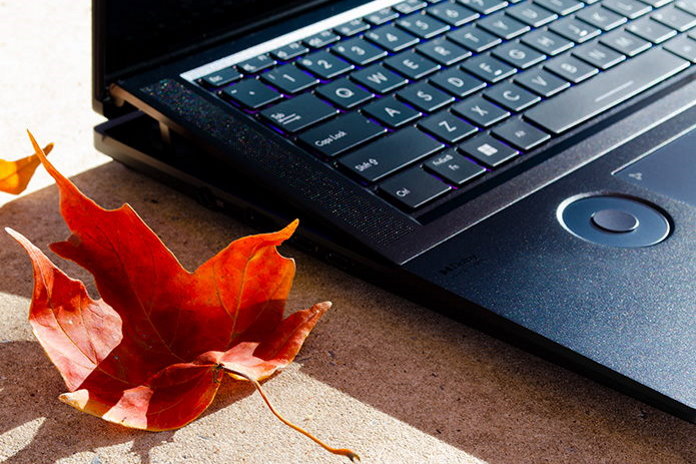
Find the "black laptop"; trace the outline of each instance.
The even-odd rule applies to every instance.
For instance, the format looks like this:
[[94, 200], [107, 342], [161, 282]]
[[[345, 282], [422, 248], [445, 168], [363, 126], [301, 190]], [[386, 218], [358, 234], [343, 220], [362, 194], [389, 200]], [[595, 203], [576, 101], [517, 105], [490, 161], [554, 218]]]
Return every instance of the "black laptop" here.
[[528, 349], [692, 422], [696, 417], [696, 83], [696, 0], [340, 0], [226, 0], [172, 1], [94, 0], [94, 108], [110, 120], [96, 128], [96, 146], [116, 159], [179, 187], [212, 207], [224, 209], [269, 231], [299, 216], [303, 225], [294, 243], [340, 267]]

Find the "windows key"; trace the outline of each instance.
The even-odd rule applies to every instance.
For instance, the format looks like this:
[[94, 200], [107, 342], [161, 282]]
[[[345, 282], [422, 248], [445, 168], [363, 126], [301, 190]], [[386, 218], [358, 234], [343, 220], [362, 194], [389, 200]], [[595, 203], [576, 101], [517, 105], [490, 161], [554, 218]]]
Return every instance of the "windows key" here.
[[459, 151], [463, 153], [490, 168], [496, 168], [515, 157], [519, 155], [518, 151], [498, 141], [489, 135], [485, 134], [476, 137], [458, 146]]

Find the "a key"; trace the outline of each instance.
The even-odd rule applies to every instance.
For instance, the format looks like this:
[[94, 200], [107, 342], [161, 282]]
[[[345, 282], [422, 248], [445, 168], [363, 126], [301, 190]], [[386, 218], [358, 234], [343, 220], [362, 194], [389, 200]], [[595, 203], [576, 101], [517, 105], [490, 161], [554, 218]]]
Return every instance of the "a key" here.
[[503, 107], [512, 111], [520, 111], [533, 105], [541, 100], [540, 97], [510, 82], [504, 82], [488, 89], [483, 93], [486, 97]]
[[459, 154], [454, 150], [450, 149], [436, 155], [423, 164], [426, 169], [443, 178], [448, 182], [456, 186], [460, 186], [477, 178], [486, 172], [485, 169]]
[[581, 2], [573, 0], [534, 0], [537, 4], [557, 14], [562, 16], [567, 15], [582, 8], [584, 6]]
[[462, 4], [471, 9], [481, 14], [485, 14], [486, 15], [503, 8], [508, 5], [508, 1], [498, 0], [457, 0]]
[[322, 48], [332, 43], [337, 42], [341, 37], [330, 30], [326, 30], [308, 37], [303, 40], [304, 43], [310, 47], [316, 49]]
[[429, 4], [425, 1], [421, 0], [406, 0], [394, 6], [393, 9], [397, 11], [402, 14], [409, 14], [419, 10], [426, 7]]
[[609, 47], [622, 54], [629, 56], [634, 56], [642, 52], [647, 50], [651, 47], [651, 43], [625, 31], [619, 30], [603, 36], [600, 40], [601, 43]]
[[465, 61], [462, 68], [469, 72], [486, 81], [491, 83], [495, 83], [512, 75], [516, 72], [516, 69], [489, 55], [479, 55]]
[[510, 42], [495, 48], [491, 54], [505, 61], [514, 67], [521, 69], [526, 69], [544, 60], [546, 56], [522, 44], [514, 42]]
[[625, 60], [625, 56], [600, 44], [592, 43], [584, 45], [573, 50], [572, 54], [576, 57], [600, 69], [605, 70]]
[[332, 50], [334, 53], [356, 65], [364, 66], [374, 61], [387, 55], [387, 52], [379, 48], [360, 38], [354, 38], [342, 42], [333, 47]]
[[334, 157], [338, 155], [370, 141], [387, 132], [385, 128], [371, 122], [357, 113], [351, 113], [339, 117], [307, 131], [298, 137], [298, 141], [328, 157]]
[[463, 153], [490, 168], [496, 168], [516, 157], [519, 156], [519, 152], [511, 147], [506, 145], [487, 134], [482, 134], [468, 141], [464, 142], [458, 146], [458, 150]]
[[479, 13], [458, 4], [449, 2], [445, 2], [431, 6], [427, 9], [427, 13], [452, 26], [458, 27], [472, 21], [480, 16]]
[[443, 66], [450, 66], [472, 55], [471, 52], [463, 48], [444, 38], [439, 38], [417, 46], [416, 51], [420, 53]]
[[550, 135], [535, 127], [517, 118], [506, 122], [498, 126], [492, 130], [492, 134], [520, 150], [524, 151], [528, 151], [536, 147], [546, 141], [550, 139]]
[[254, 79], [247, 79], [226, 88], [222, 92], [223, 97], [231, 100], [249, 109], [256, 109], [281, 99], [281, 95], [277, 92], [269, 87]]
[[580, 21], [574, 18], [566, 18], [555, 22], [548, 28], [552, 31], [566, 38], [571, 41], [578, 43], [583, 43], [595, 37], [601, 33], [600, 29]]
[[438, 73], [431, 78], [430, 82], [457, 97], [463, 98], [485, 87], [485, 83], [469, 74], [458, 69], [452, 68]]
[[297, 57], [309, 52], [309, 48], [308, 48], [303, 44], [299, 42], [295, 42], [275, 50], [270, 54], [278, 60], [285, 61], [290, 60]]
[[521, 38], [521, 42], [547, 55], [554, 56], [573, 47], [574, 43], [553, 32], [546, 30], [537, 30], [527, 34]]
[[529, 26], [513, 18], [502, 13], [497, 13], [497, 14], [486, 17], [478, 21], [478, 26], [500, 37], [505, 40], [509, 40], [530, 30]]
[[345, 37], [353, 36], [370, 28], [370, 26], [366, 23], [359, 19], [355, 19], [340, 25], [335, 28], [334, 27], [334, 31], [341, 35]]
[[609, 9], [620, 15], [624, 16], [630, 19], [635, 19], [651, 11], [651, 7], [635, 0], [604, 0], [602, 4], [605, 8]]
[[568, 55], [564, 55], [546, 63], [544, 67], [548, 70], [556, 74], [566, 80], [576, 84], [598, 73], [598, 69]]
[[259, 55], [255, 57], [237, 64], [237, 67], [245, 73], [250, 74], [256, 73], [263, 70], [268, 68], [276, 64], [276, 61], [264, 54], [265, 55]]
[[201, 78], [200, 82], [206, 87], [211, 88], [218, 88], [240, 79], [242, 76], [235, 68], [229, 67], [207, 75]]
[[678, 0], [674, 3], [678, 8], [691, 14], [695, 16], [696, 16], [696, 1], [692, 0]]
[[660, 43], [676, 35], [676, 31], [661, 24], [647, 17], [634, 21], [627, 26], [626, 25], [626, 30], [648, 41], [655, 43]]
[[476, 53], [479, 53], [502, 42], [502, 40], [494, 35], [487, 32], [482, 29], [472, 26], [467, 26], [455, 31], [447, 34], [448, 39]]
[[606, 72], [584, 84], [572, 88], [549, 100], [540, 104], [526, 112], [526, 118], [555, 134], [559, 134], [615, 106], [633, 96], [661, 82], [688, 67], [689, 63], [662, 49], [654, 48]]
[[272, 124], [288, 133], [294, 133], [329, 118], [338, 113], [336, 109], [330, 106], [311, 94], [304, 94], [289, 100], [285, 101], [265, 110], [261, 111], [261, 116]]
[[666, 26], [681, 32], [688, 30], [696, 25], [696, 17], [689, 14], [670, 5], [669, 7], [663, 8], [651, 15], [652, 18], [657, 21]]
[[364, 18], [366, 21], [374, 25], [380, 25], [397, 18], [399, 15], [396, 11], [389, 8], [384, 8], [380, 10], [369, 15]]
[[544, 97], [549, 97], [571, 86], [570, 83], [552, 74], [547, 72], [540, 68], [536, 68], [515, 77], [514, 81], [524, 87]]
[[397, 128], [402, 126], [419, 118], [423, 114], [408, 106], [407, 106], [390, 96], [378, 100], [365, 106], [363, 112], [383, 124], [391, 128]]
[[398, 97], [421, 111], [430, 113], [443, 107], [454, 101], [453, 97], [446, 93], [437, 89], [431, 85], [423, 82], [420, 82], [407, 87], [397, 93]]
[[408, 209], [415, 209], [443, 195], [449, 191], [451, 187], [424, 171], [420, 168], [416, 167], [399, 174], [383, 182], [379, 186], [379, 191], [395, 202]]
[[483, 127], [488, 127], [510, 116], [509, 112], [478, 96], [476, 96], [463, 101], [455, 105], [451, 108], [452, 112], [469, 120], [478, 126]]
[[374, 95], [363, 88], [355, 84], [346, 78], [342, 78], [328, 84], [321, 86], [316, 89], [316, 93], [323, 98], [327, 99], [332, 103], [343, 109], [351, 109], [374, 98]]
[[522, 4], [506, 9], [506, 13], [516, 19], [532, 27], [536, 28], [548, 23], [558, 18], [558, 15], [536, 5], [530, 2], [526, 2]]
[[593, 6], [584, 9], [576, 14], [576, 18], [577, 18], [602, 30], [607, 31], [613, 29], [626, 22], [626, 18], [600, 6]]
[[400, 51], [417, 43], [418, 39], [414, 36], [392, 25], [388, 25], [366, 32], [364, 36], [369, 40], [390, 52], [394, 53]]
[[270, 71], [261, 75], [261, 78], [266, 82], [276, 87], [285, 93], [296, 93], [309, 88], [318, 83], [317, 79], [300, 70], [293, 64], [288, 64], [273, 69]]
[[683, 35], [667, 42], [664, 46], [664, 48], [680, 57], [692, 62], [692, 63], [696, 63], [696, 40], [694, 40], [685, 35]]
[[412, 34], [422, 39], [428, 39], [436, 36], [450, 29], [450, 26], [428, 15], [415, 14], [396, 21], [397, 25]]
[[418, 124], [419, 127], [434, 135], [445, 142], [451, 144], [458, 142], [476, 133], [478, 129], [470, 124], [446, 111], [442, 111], [422, 120]]
[[387, 66], [412, 80], [418, 80], [440, 69], [440, 65], [419, 54], [410, 51], [388, 58], [384, 62]]
[[374, 182], [379, 180], [401, 168], [427, 157], [444, 148], [443, 144], [413, 127], [408, 127], [400, 131], [371, 143], [366, 146], [346, 155], [339, 160], [339, 165], [353, 173], [366, 182]]
[[322, 79], [328, 80], [352, 70], [354, 66], [346, 62], [326, 51], [321, 51], [306, 56], [306, 57], [299, 59], [297, 62], [300, 66]]
[[373, 65], [369, 67], [351, 74], [351, 78], [360, 84], [377, 93], [384, 94], [403, 86], [408, 82], [405, 78], [393, 72], [388, 70], [381, 65]]

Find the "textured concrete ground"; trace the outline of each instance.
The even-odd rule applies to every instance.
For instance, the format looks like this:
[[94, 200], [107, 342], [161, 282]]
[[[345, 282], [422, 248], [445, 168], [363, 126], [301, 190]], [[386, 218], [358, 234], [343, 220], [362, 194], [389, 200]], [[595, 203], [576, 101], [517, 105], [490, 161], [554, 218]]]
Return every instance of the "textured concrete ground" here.
[[[353, 447], [367, 464], [436, 463], [696, 463], [696, 427], [650, 407], [349, 276], [289, 247], [283, 252], [298, 259], [298, 276], [289, 305], [293, 310], [329, 298], [335, 305], [313, 332], [295, 364], [264, 384], [268, 394], [284, 414], [335, 445]], [[212, 407], [197, 421], [175, 432], [151, 433], [127, 430], [76, 411], [56, 400], [65, 387], [33, 336], [26, 319], [32, 282], [29, 264], [22, 250], [0, 232], [0, 461], [13, 464], [242, 463], [342, 463], [273, 418], [250, 386], [226, 381]], [[234, 219], [204, 209], [188, 198], [114, 162], [92, 149], [91, 129], [101, 119], [91, 112], [89, 90], [89, 2], [0, 0], [0, 156], [8, 158], [29, 153], [24, 128], [31, 128], [42, 142], [56, 141], [53, 161], [93, 198], [106, 207], [129, 201], [188, 267], [193, 268], [234, 238], [254, 231]], [[46, 251], [48, 243], [65, 238], [66, 231], [57, 211], [57, 191], [42, 169], [21, 198], [0, 195], [0, 225], [18, 229]], [[90, 281], [84, 271], [61, 261], [68, 273]]]

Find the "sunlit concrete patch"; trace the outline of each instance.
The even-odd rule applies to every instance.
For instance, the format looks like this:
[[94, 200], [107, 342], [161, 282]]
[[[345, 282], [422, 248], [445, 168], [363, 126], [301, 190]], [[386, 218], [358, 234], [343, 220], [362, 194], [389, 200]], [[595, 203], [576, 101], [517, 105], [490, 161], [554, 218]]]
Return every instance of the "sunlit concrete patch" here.
[[45, 417], [39, 417], [6, 431], [0, 435], [0, 462], [4, 462], [8, 459], [16, 454], [31, 443], [35, 437], [39, 429], [46, 419]]
[[31, 299], [30, 295], [22, 296], [12, 294], [0, 291], [0, 344], [15, 341], [31, 341], [35, 340], [28, 322], [28, 313]]

